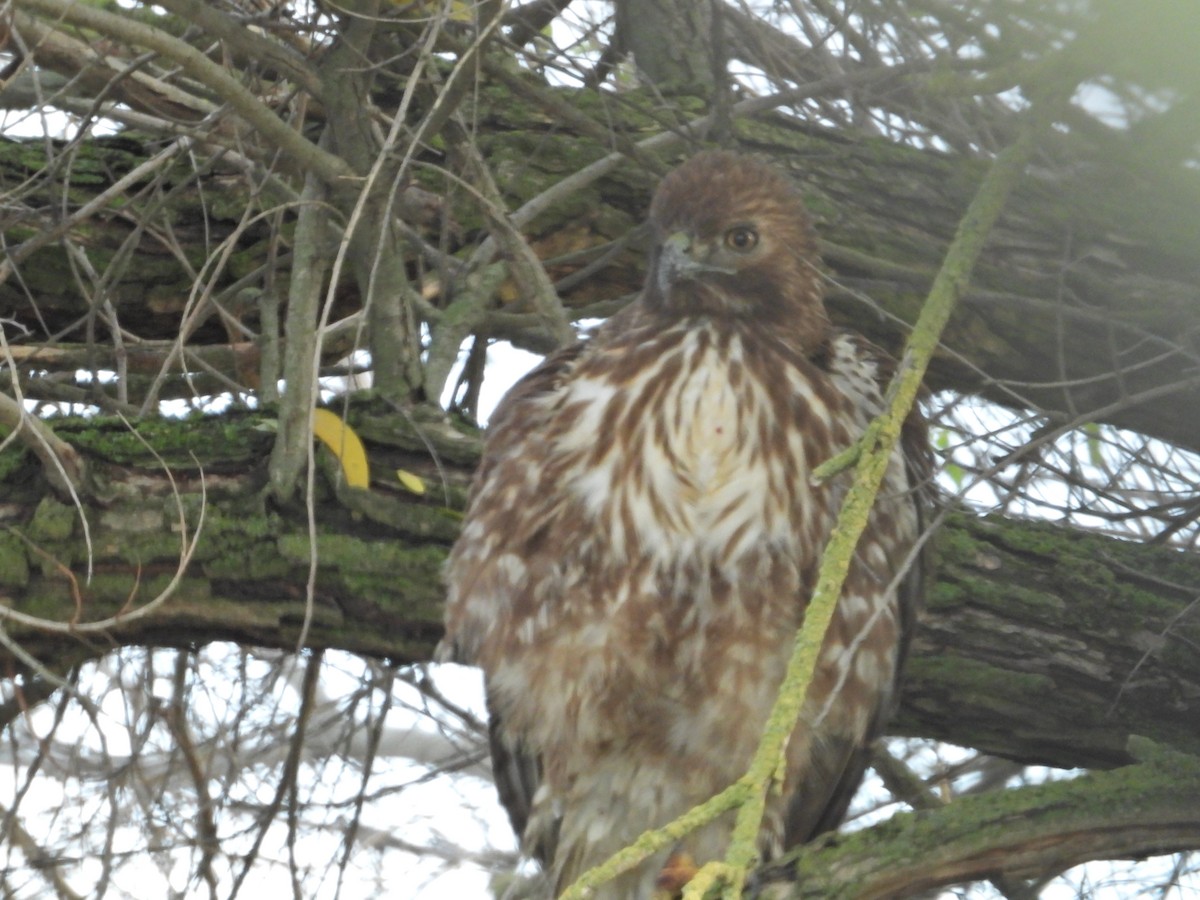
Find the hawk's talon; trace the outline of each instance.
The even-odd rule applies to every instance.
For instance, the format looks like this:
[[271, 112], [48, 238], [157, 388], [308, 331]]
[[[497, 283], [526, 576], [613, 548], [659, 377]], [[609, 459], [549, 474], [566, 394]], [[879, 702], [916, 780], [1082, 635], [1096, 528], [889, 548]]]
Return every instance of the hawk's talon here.
[[656, 879], [656, 895], [666, 898], [678, 897], [697, 872], [698, 868], [694, 859], [690, 853], [685, 850], [673, 852], [665, 862]]

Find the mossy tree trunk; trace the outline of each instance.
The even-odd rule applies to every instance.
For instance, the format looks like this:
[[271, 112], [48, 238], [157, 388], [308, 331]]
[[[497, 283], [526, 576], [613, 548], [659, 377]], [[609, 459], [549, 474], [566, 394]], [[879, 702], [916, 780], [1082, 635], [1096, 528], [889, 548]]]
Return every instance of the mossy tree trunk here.
[[[55, 670], [126, 644], [196, 646], [215, 639], [293, 650], [307, 617], [309, 644], [411, 663], [429, 659], [441, 631], [441, 562], [455, 535], [466, 484], [480, 446], [475, 432], [432, 416], [423, 421], [387, 413], [378, 405], [355, 410], [351, 420], [367, 442], [374, 481], [369, 493], [340, 487], [336, 460], [324, 458], [314, 545], [309, 538], [303, 509], [274, 506], [267, 492], [263, 453], [271, 444], [261, 416], [144, 424], [134, 433], [117, 421], [60, 422], [58, 432], [88, 458], [94, 499], [86, 506], [90, 551], [78, 509], [48, 490], [31, 455], [10, 448], [2, 456], [5, 532], [0, 533], [0, 591], [9, 610], [65, 626], [53, 633], [10, 618], [7, 634]], [[1182, 585], [1200, 582], [1200, 559], [1171, 550], [1109, 539], [1047, 524], [976, 518], [962, 513], [951, 516], [936, 541], [937, 570], [910, 660], [895, 732], [930, 736], [1021, 761], [1067, 767], [1107, 767], [1130, 762], [1129, 737], [1139, 735], [1187, 752], [1200, 753], [1200, 723], [1184, 712], [1200, 693], [1200, 624], [1183, 616], [1195, 598]], [[165, 588], [177, 569], [185, 544], [194, 538], [196, 549], [178, 587], [162, 607], [143, 617], [138, 610]], [[424, 479], [428, 493], [419, 497], [404, 490], [393, 472], [399, 467]], [[305, 588], [313, 549], [320, 560], [314, 606], [308, 609]], [[20, 672], [23, 662], [0, 648], [0, 669]], [[114, 626], [90, 632], [87, 623], [116, 618]]]

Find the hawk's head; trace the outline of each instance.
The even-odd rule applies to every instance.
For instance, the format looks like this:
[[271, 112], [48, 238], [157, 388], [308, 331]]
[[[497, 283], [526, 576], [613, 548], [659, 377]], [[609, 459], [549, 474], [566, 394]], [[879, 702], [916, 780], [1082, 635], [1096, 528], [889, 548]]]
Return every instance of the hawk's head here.
[[763, 322], [812, 332], [803, 342], [815, 345], [828, 328], [817, 278], [815, 243], [802, 199], [791, 181], [771, 166], [754, 158], [715, 150], [699, 154], [668, 174], [659, 186], [652, 203], [650, 217], [654, 240], [645, 292], [646, 302], [653, 308], [675, 315], [747, 316]]

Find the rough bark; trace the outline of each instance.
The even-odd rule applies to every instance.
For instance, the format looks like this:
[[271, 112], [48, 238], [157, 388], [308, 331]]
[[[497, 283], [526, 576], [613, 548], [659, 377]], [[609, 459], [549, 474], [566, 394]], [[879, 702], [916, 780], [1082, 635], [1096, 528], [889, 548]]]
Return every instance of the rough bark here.
[[619, 0], [615, 5], [616, 41], [621, 50], [630, 55], [640, 79], [664, 94], [681, 90], [709, 97], [716, 91], [717, 73], [723, 69], [717, 63], [714, 45], [714, 7], [708, 0]]
[[1100, 537], [1048, 524], [957, 515], [938, 533], [936, 579], [927, 589], [927, 603], [908, 664], [902, 705], [892, 727], [895, 732], [934, 737], [1023, 761], [1066, 767], [1102, 767], [1129, 762], [1128, 739], [1139, 734], [1193, 753], [1200, 753], [1200, 670], [1196, 648], [1200, 635], [1200, 605], [1196, 601], [1200, 566], [1194, 554]]
[[[801, 849], [780, 875], [795, 885], [771, 885], [772, 874], [766, 873], [763, 898], [884, 898], [918, 896], [937, 887], [986, 878], [1038, 879], [1093, 859], [1136, 858], [1194, 847], [1200, 839], [1200, 761], [1193, 757], [1148, 751], [1151, 756], [1142, 764], [1026, 788], [960, 798], [947, 808], [899, 814], [882, 825], [850, 835], [831, 835]], [[1019, 895], [1037, 895], [1022, 887]]]
[[[1106, 539], [1049, 525], [955, 515], [941, 531], [936, 544], [940, 563], [911, 659], [896, 731], [943, 739], [1020, 760], [1069, 767], [1104, 767], [1129, 763], [1128, 739], [1138, 734], [1187, 752], [1200, 753], [1200, 722], [1194, 713], [1200, 694], [1200, 610], [1194, 600], [1200, 562], [1193, 554]], [[181, 552], [180, 509], [192, 534], [205, 510], [194, 558], [175, 594], [159, 611], [100, 633], [50, 633], [8, 620], [7, 634], [55, 669], [125, 644], [196, 646], [215, 639], [294, 650], [305, 615], [310, 546], [303, 509], [274, 508], [266, 498], [264, 456], [272, 438], [258, 415], [141, 424], [135, 436], [120, 421], [59, 421], [57, 433], [85, 453], [94, 501], [87, 507], [93, 575], [87, 580], [88, 555], [77, 509], [48, 493], [32, 454], [11, 448], [0, 454], [0, 591], [8, 608], [55, 622], [81, 624], [131, 612], [161, 591], [175, 571]], [[359, 408], [350, 419], [368, 444], [374, 481], [369, 493], [336, 488], [336, 467], [330, 458], [321, 485], [316, 543], [319, 564], [308, 644], [402, 661], [428, 660], [441, 630], [441, 562], [457, 530], [465, 486], [479, 449], [478, 436], [431, 413], [419, 419], [388, 414], [377, 406]], [[404, 490], [394, 475], [397, 467], [422, 476], [429, 490], [419, 497]], [[21, 661], [0, 650], [0, 671], [18, 671]], [[139, 438], [155, 447], [163, 463], [154, 459]]]

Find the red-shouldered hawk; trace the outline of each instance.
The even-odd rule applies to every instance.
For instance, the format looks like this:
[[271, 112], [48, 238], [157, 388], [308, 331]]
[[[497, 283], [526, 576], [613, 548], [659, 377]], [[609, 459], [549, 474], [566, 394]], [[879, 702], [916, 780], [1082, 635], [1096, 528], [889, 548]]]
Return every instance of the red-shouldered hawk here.
[[[822, 301], [814, 240], [799, 193], [783, 174], [751, 157], [707, 151], [666, 176], [651, 203], [653, 246], [643, 294], [585, 341], [557, 352], [514, 387], [494, 414], [463, 529], [448, 563], [449, 596], [442, 658], [478, 665], [485, 672], [496, 784], [525, 850], [543, 862], [557, 891], [650, 828], [664, 824], [724, 788], [745, 773], [772, 705], [850, 474], [813, 485], [811, 469], [851, 444], [880, 409], [892, 362], [860, 336], [830, 326]], [[914, 577], [903, 575], [921, 527], [916, 485], [926, 461], [924, 423], [914, 414], [907, 429], [908, 460], [897, 450], [849, 573], [799, 725], [789, 741], [785, 790], [771, 796], [761, 839], [765, 859], [838, 823], [864, 771], [867, 747], [888, 708], [914, 605]], [[603, 898], [650, 897], [668, 855], [667, 851], [596, 892]], [[685, 837], [674, 850], [702, 862], [724, 855], [732, 814]]]

